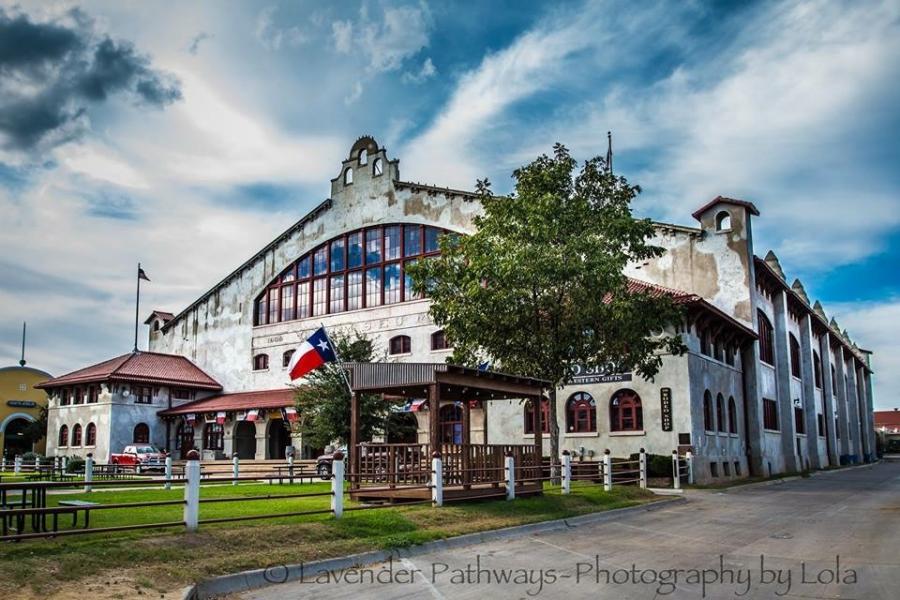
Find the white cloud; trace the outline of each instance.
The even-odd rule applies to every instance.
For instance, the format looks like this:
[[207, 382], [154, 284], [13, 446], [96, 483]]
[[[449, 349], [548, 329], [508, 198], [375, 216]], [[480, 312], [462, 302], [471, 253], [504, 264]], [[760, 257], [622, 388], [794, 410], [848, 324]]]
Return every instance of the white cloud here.
[[371, 19], [364, 4], [357, 22], [342, 20], [332, 22], [332, 34], [336, 51], [343, 54], [350, 54], [355, 45], [368, 64], [366, 69], [372, 73], [388, 72], [399, 69], [406, 60], [414, 56], [429, 44], [429, 35], [434, 25], [426, 2], [422, 2], [417, 6], [385, 6], [379, 19]]
[[404, 73], [401, 80], [406, 83], [421, 83], [431, 78], [436, 75], [437, 70], [430, 57], [426, 57], [426, 58], [418, 72], [414, 73], [408, 71]]
[[345, 105], [350, 105], [354, 103], [361, 97], [363, 90], [363, 85], [361, 81], [356, 81], [353, 86], [351, 93], [345, 97], [344, 101]]
[[258, 41], [269, 50], [279, 50], [283, 44], [293, 47], [304, 45], [310, 41], [310, 36], [297, 26], [281, 27], [276, 22], [275, 15], [277, 8], [274, 4], [263, 8], [257, 16], [254, 33]]

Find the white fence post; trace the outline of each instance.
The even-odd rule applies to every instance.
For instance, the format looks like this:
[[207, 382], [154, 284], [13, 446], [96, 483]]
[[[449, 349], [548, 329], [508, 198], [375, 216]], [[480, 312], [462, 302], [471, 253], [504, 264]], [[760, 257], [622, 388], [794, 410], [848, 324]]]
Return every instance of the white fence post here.
[[239, 456], [235, 453], [232, 460], [233, 464], [232, 469], [232, 476], [235, 480], [232, 482], [235, 487], [238, 483], [237, 479], [239, 476], [240, 469], [239, 468]]
[[62, 471], [64, 472], [68, 472], [68, 458], [69, 457], [65, 456], [60, 457]]
[[332, 498], [331, 507], [335, 518], [341, 518], [343, 512], [344, 476], [345, 466], [343, 453], [339, 451], [333, 454], [332, 471]]
[[93, 467], [94, 463], [93, 454], [89, 453], [85, 459], [84, 470], [84, 492], [91, 492], [92, 488], [91, 483], [93, 479]]
[[40, 465], [41, 467], [40, 461], [40, 457], [36, 456], [34, 460], [34, 470], [37, 474], [40, 470]]
[[515, 460], [512, 453], [506, 453], [505, 458], [506, 500], [514, 500], [516, 495], [515, 492]]
[[192, 532], [197, 531], [199, 524], [200, 469], [199, 454], [192, 450], [188, 455], [188, 459], [185, 469], [185, 476], [186, 480], [184, 490], [184, 497], [185, 503], [183, 517], [187, 531]]
[[603, 483], [605, 491], [612, 491], [612, 461], [610, 451], [611, 450], [607, 449], [604, 451], [603, 462]]
[[694, 481], [693, 458], [691, 451], [687, 451], [685, 457], [687, 468], [687, 480], [688, 484], [693, 485]]
[[7, 463], [5, 454], [0, 460], [0, 471], [6, 472]]
[[293, 485], [294, 465], [294, 457], [292, 453], [287, 459], [288, 463], [289, 479], [289, 483]]
[[646, 453], [644, 448], [640, 448], [639, 459], [639, 485], [641, 489], [645, 489], [648, 487], [647, 468], [647, 458]]
[[14, 458], [14, 472], [15, 474], [19, 474], [21, 472], [22, 468], [22, 459], [20, 455], [16, 455]]
[[433, 454], [432, 463], [432, 500], [433, 506], [439, 507], [443, 505], [443, 483], [442, 462], [441, 457], [439, 452], [435, 451]]
[[673, 485], [674, 489], [680, 489], [681, 485], [680, 478], [680, 468], [679, 459], [678, 455], [677, 450], [673, 450], [672, 459], [673, 463]]
[[165, 459], [165, 481], [166, 479], [165, 487], [166, 491], [171, 489], [172, 471], [172, 459], [171, 455], [167, 455]]
[[567, 495], [571, 493], [571, 481], [572, 475], [571, 460], [571, 456], [568, 450], [564, 450], [562, 453], [562, 494]]

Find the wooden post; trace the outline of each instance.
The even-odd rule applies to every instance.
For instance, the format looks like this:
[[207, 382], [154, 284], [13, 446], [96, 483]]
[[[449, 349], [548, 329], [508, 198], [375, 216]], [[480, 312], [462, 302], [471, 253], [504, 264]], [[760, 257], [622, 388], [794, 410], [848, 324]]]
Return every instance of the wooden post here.
[[342, 518], [344, 501], [343, 495], [344, 481], [344, 456], [339, 450], [333, 454], [332, 471], [332, 487], [331, 508], [335, 518]]
[[359, 436], [360, 432], [359, 409], [359, 400], [358, 393], [351, 393], [351, 414], [349, 454], [350, 462], [350, 490], [358, 488], [360, 479], [359, 475], [360, 471], [359, 458]]
[[506, 500], [515, 500], [515, 460], [513, 455], [511, 452], [507, 452], [505, 456], [505, 468], [506, 490]]
[[610, 450], [606, 449], [603, 456], [604, 487], [604, 491], [611, 491], [613, 484], [612, 462]]
[[193, 450], [187, 454], [188, 461], [185, 468], [184, 502], [183, 518], [187, 531], [192, 532], [197, 531], [199, 523], [200, 470], [199, 453]]
[[470, 433], [471, 429], [471, 417], [469, 404], [468, 400], [463, 400], [462, 444], [461, 469], [462, 467], [462, 481], [464, 489], [470, 489], [472, 479], [471, 466], [471, 454], [473, 451], [471, 445], [471, 437]]
[[[541, 478], [543, 473], [542, 466], [542, 443], [543, 431], [542, 414], [543, 396], [539, 395], [533, 398], [534, 406], [534, 439], [536, 467], [536, 473], [535, 477]], [[542, 487], [542, 483], [538, 480], [537, 485]]]
[[567, 450], [562, 451], [562, 494], [567, 495], [571, 493], [571, 481], [572, 477], [571, 458], [570, 452]]
[[430, 438], [429, 436], [430, 450], [433, 453], [440, 453], [441, 449], [440, 438], [440, 425], [439, 421], [440, 403], [440, 388], [439, 384], [430, 384], [428, 390], [429, 416], [429, 424]]
[[433, 506], [439, 507], [443, 505], [443, 470], [441, 456], [438, 451], [432, 451], [432, 502]]
[[673, 450], [672, 456], [673, 464], [673, 489], [680, 489], [681, 485], [680, 478], [680, 470], [679, 459], [678, 455], [677, 450]]
[[641, 489], [646, 489], [648, 485], [647, 476], [647, 458], [646, 453], [644, 448], [640, 448], [639, 459], [639, 485]]

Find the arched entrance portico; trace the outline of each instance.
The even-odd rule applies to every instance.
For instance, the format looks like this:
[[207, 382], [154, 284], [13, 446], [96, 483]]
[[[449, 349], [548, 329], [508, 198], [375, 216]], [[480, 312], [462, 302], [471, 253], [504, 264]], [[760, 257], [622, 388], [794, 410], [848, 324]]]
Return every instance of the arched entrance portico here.
[[240, 459], [256, 459], [256, 427], [254, 422], [244, 421], [240, 421], [235, 425], [234, 432], [234, 451]]
[[273, 419], [269, 421], [267, 428], [267, 458], [272, 459], [286, 459], [285, 451], [286, 447], [292, 445], [289, 426], [283, 419]]
[[9, 458], [26, 453], [32, 450], [32, 443], [25, 436], [25, 430], [34, 418], [24, 413], [15, 413], [10, 415], [0, 423], [0, 432], [3, 436], [3, 454]]

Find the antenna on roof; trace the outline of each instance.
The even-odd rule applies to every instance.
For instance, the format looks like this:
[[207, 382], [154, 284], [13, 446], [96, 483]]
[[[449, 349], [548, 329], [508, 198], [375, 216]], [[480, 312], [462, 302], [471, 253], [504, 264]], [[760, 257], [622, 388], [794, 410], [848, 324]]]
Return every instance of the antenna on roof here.
[[26, 333], [26, 329], [27, 323], [23, 321], [22, 339], [22, 343], [21, 358], [19, 362], [20, 366], [24, 367], [26, 365], [25, 354]]
[[608, 138], [608, 147], [606, 159], [607, 167], [611, 175], [613, 172], [613, 162], [612, 139], [611, 132], [609, 131], [607, 132]]

